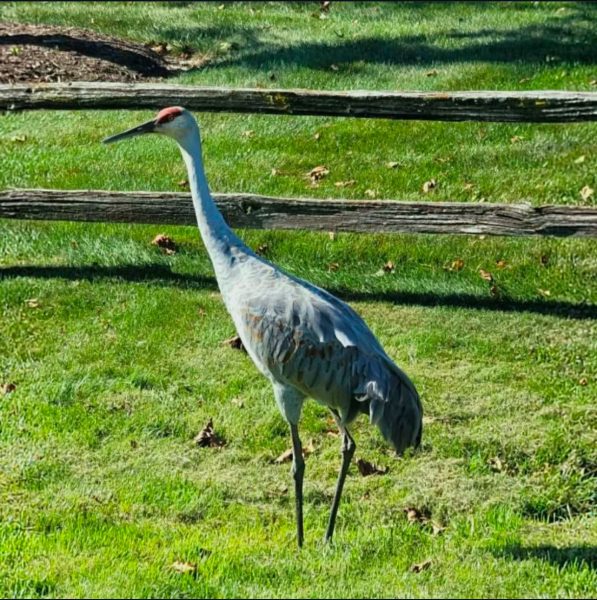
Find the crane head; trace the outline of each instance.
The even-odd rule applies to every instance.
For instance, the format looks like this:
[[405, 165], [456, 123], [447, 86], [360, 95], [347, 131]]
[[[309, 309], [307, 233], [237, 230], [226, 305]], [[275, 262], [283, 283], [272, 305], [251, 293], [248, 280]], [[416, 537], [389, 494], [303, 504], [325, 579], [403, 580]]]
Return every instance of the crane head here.
[[107, 144], [144, 134], [151, 133], [160, 133], [174, 138], [178, 138], [189, 130], [191, 124], [195, 122], [191, 114], [185, 109], [181, 107], [169, 107], [160, 110], [155, 118], [121, 133], [105, 138], [102, 142]]

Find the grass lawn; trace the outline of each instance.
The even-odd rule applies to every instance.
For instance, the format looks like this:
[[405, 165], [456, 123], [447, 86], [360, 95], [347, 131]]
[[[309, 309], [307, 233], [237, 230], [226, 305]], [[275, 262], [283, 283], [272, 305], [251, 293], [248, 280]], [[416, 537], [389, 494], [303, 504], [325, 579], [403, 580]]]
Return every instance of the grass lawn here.
[[[271, 388], [244, 354], [221, 343], [236, 333], [218, 294], [212, 269], [195, 228], [11, 221], [0, 220], [0, 399], [0, 595], [10, 597], [596, 597], [597, 558], [597, 261], [594, 240], [339, 234], [240, 231], [243, 238], [277, 264], [340, 295], [361, 313], [392, 357], [411, 375], [422, 395], [426, 424], [420, 453], [397, 460], [364, 417], [353, 426], [358, 457], [389, 469], [386, 475], [362, 477], [353, 464], [346, 483], [333, 545], [325, 547], [322, 540], [340, 461], [338, 441], [328, 412], [309, 401], [300, 426], [303, 441], [310, 446], [305, 475], [305, 548], [296, 550], [291, 467], [273, 462], [290, 444], [289, 432], [274, 403]], [[326, 19], [319, 18], [319, 3], [175, 3], [3, 3], [0, 20], [80, 26], [145, 42], [163, 42], [210, 57], [206, 67], [177, 77], [179, 83], [335, 89], [595, 89], [597, 8], [590, 3], [411, 4], [334, 2]], [[580, 196], [583, 186], [597, 187], [597, 125], [456, 124], [320, 118], [200, 114], [207, 174], [213, 191], [327, 197], [594, 204], [596, 196]], [[153, 138], [104, 147], [99, 140], [150, 118], [149, 111], [36, 112], [0, 115], [0, 188], [21, 187], [176, 190], [186, 175], [176, 147], [168, 140]], [[199, 449], [192, 439], [211, 418], [224, 446]], [[150, 243], [157, 232], [173, 236], [180, 249], [169, 257]], [[331, 173], [315, 188], [304, 174], [317, 165], [326, 165]], [[439, 187], [425, 195], [420, 186], [433, 176]], [[481, 268], [492, 273], [495, 287], [480, 276]], [[187, 573], [176, 572], [175, 563], [193, 564]], [[353, 187], [337, 187], [336, 182], [355, 179]], [[408, 507], [425, 517], [408, 519]]]

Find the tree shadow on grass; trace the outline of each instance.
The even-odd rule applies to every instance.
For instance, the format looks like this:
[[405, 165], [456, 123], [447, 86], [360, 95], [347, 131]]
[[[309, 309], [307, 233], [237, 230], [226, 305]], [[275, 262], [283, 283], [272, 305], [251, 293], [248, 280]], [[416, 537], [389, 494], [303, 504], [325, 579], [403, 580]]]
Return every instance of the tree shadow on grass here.
[[[212, 62], [209, 67], [245, 66], [254, 69], [270, 70], [279, 65], [304, 67], [313, 69], [328, 70], [333, 63], [343, 69], [343, 64], [353, 71], [364, 64], [419, 65], [481, 62], [498, 63], [516, 62], [546, 65], [556, 68], [563, 63], [584, 64], [597, 64], [597, 29], [592, 25], [597, 17], [597, 4], [579, 3], [568, 7], [566, 15], [551, 15], [542, 23], [531, 23], [525, 26], [514, 26], [509, 29], [483, 28], [476, 31], [462, 30], [454, 27], [430, 34], [359, 37], [356, 27], [354, 39], [289, 41], [282, 35], [276, 38], [260, 36], [259, 27], [252, 24], [229, 26], [222, 32], [219, 28], [198, 26], [166, 28], [160, 34], [167, 39], [178, 38], [187, 39], [192, 46], [194, 39], [206, 42], [226, 39], [234, 42], [234, 51]], [[485, 8], [480, 5], [477, 10], [481, 11]]]
[[[597, 319], [597, 305], [562, 301], [522, 300], [486, 297], [462, 293], [444, 294], [393, 290], [387, 291], [362, 291], [329, 287], [328, 291], [347, 301], [376, 301], [393, 303], [399, 305], [434, 307], [457, 307], [469, 309], [514, 312], [524, 312], [580, 319]], [[213, 276], [195, 275], [175, 272], [167, 265], [156, 264], [142, 265], [129, 264], [117, 266], [88, 265], [82, 266], [22, 266], [0, 267], [0, 283], [3, 279], [21, 277], [31, 277], [45, 279], [85, 280], [90, 281], [115, 279], [130, 282], [145, 282], [160, 286], [175, 286], [186, 288], [218, 290], [216, 280]]]
[[592, 570], [597, 570], [597, 547], [593, 545], [584, 545], [561, 547], [549, 545], [545, 545], [533, 547], [526, 547], [518, 545], [509, 546], [495, 553], [499, 556], [519, 560], [538, 559], [562, 567], [567, 565], [576, 564], [580, 567], [587, 567]]

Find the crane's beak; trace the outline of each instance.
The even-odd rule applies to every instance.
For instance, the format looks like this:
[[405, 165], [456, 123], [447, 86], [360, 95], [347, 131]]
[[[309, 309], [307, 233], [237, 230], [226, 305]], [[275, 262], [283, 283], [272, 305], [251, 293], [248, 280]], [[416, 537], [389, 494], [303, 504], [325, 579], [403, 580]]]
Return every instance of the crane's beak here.
[[101, 142], [105, 144], [116, 142], [124, 139], [133, 137], [142, 134], [151, 133], [155, 131], [156, 124], [155, 120], [150, 120], [150, 121], [118, 134], [106, 138]]

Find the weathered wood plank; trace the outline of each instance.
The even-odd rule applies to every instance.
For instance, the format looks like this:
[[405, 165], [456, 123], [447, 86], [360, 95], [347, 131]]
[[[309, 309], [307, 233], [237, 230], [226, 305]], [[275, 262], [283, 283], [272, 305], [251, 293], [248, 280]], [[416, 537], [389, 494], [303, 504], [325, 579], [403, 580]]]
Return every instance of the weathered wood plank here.
[[[527, 204], [497, 204], [481, 203], [326, 200], [275, 198], [248, 194], [214, 194], [216, 201], [230, 225], [237, 228], [369, 232], [473, 234], [507, 235], [597, 236], [597, 207], [553, 206], [533, 207]], [[31, 190], [9, 190], [0, 192], [0, 218], [171, 224], [195, 225], [195, 218], [189, 194], [162, 192], [117, 192], [92, 190], [68, 191], [35, 189]]]
[[243, 89], [138, 83], [76, 83], [69, 83], [0, 85], [0, 108], [5, 110], [40, 109], [156, 109], [171, 105], [181, 105], [196, 111], [338, 116], [451, 121], [558, 122], [597, 121], [597, 92], [542, 91], [523, 91], [501, 92], [493, 91], [441, 92], [320, 91], [293, 89]]

